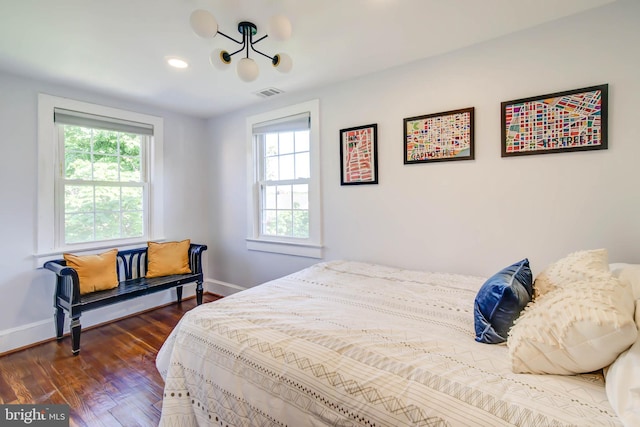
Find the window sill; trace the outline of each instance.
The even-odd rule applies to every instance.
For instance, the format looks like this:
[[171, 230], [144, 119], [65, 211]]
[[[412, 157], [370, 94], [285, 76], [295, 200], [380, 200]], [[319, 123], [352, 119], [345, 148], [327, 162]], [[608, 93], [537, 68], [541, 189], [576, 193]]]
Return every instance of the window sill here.
[[274, 241], [246, 238], [247, 248], [249, 250], [297, 256], [322, 259], [322, 246], [313, 244], [300, 243], [292, 242]]

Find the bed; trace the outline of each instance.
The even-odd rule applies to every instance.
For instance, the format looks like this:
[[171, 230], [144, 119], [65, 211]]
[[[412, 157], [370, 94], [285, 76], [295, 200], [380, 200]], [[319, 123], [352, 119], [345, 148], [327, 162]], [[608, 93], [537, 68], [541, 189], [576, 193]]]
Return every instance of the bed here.
[[160, 426], [460, 426], [582, 426], [586, 425], [617, 426], [624, 425], [606, 396], [603, 370], [576, 375], [514, 374], [507, 344], [492, 345], [476, 342], [474, 331], [474, 300], [487, 278], [464, 275], [422, 272], [352, 261], [329, 261], [198, 307], [186, 313], [159, 351], [156, 363], [165, 383]]

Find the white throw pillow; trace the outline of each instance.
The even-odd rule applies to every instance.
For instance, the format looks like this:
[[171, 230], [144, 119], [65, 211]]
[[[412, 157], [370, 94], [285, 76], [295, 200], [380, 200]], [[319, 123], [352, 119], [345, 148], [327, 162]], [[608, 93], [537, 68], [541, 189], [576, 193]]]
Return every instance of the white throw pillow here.
[[608, 278], [601, 280], [579, 281], [567, 283], [563, 287], [550, 292], [531, 304], [526, 308], [510, 330], [507, 342], [513, 371], [519, 373], [557, 374], [566, 375], [591, 372], [608, 366], [624, 351], [636, 341], [639, 331], [634, 320], [635, 302], [632, 298], [629, 284], [621, 281], [609, 274]]
[[619, 278], [620, 280], [629, 282], [634, 294], [635, 300], [640, 299], [640, 264], [635, 264], [617, 263], [610, 265], [610, 269], [614, 276]]
[[608, 253], [606, 249], [597, 249], [574, 252], [550, 265], [534, 279], [534, 300], [555, 289], [563, 287], [566, 284], [574, 282], [578, 280], [587, 280], [604, 278], [609, 276]]
[[629, 350], [622, 353], [618, 357], [605, 372], [605, 387], [608, 400], [620, 419], [626, 427], [640, 426], [640, 339], [638, 339]]

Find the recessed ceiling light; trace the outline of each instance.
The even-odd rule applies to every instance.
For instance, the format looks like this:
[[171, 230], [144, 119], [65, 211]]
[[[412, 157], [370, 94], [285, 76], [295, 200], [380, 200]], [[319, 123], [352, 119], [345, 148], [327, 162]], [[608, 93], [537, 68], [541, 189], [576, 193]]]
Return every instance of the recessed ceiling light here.
[[189, 65], [186, 61], [180, 58], [176, 57], [167, 57], [166, 59], [168, 64], [173, 67], [181, 69], [187, 68]]

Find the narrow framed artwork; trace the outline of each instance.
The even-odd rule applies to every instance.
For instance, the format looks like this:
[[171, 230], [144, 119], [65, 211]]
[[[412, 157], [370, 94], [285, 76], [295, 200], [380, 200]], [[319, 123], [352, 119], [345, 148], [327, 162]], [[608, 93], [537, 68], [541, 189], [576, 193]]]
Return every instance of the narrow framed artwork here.
[[503, 102], [501, 104], [502, 115], [501, 128], [501, 157], [564, 152], [607, 149], [608, 107], [608, 84], [595, 86]]
[[404, 163], [408, 164], [460, 160], [474, 160], [474, 107], [433, 114], [404, 118]]
[[377, 123], [340, 130], [340, 143], [341, 185], [378, 184], [377, 159]]

